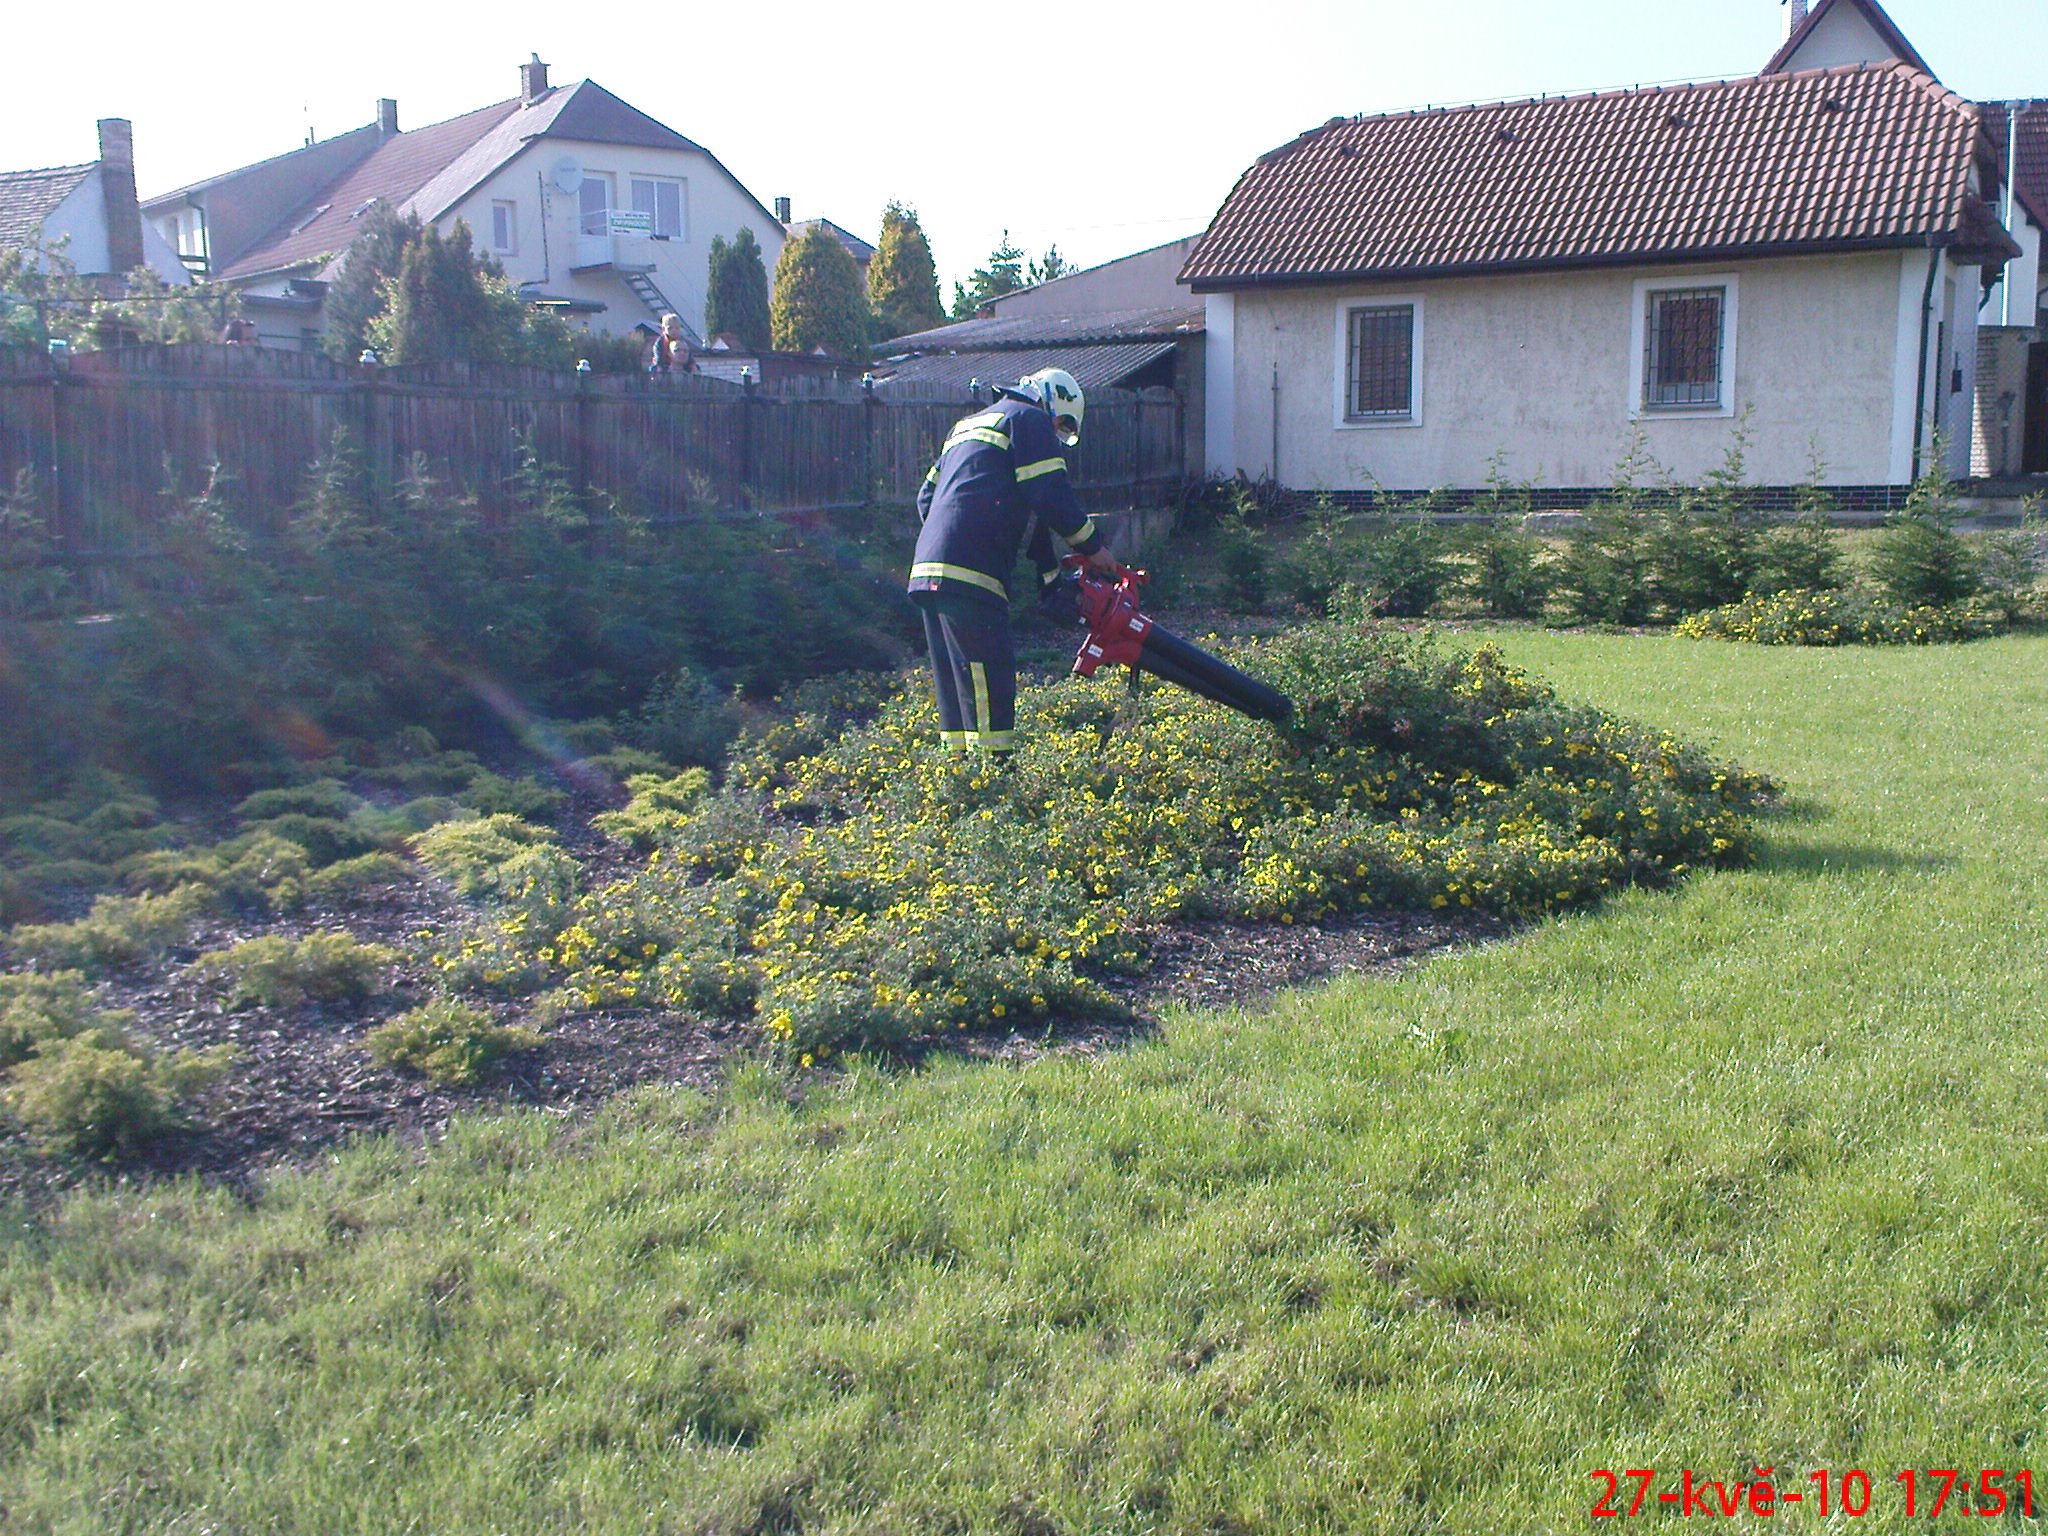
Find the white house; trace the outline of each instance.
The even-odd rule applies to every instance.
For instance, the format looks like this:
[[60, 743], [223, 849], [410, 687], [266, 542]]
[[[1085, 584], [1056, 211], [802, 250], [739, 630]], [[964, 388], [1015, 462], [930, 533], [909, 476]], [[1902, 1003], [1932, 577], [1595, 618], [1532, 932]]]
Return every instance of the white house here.
[[[2044, 282], [2041, 254], [2048, 227], [2048, 101], [1982, 102], [1979, 106], [1997, 167], [1993, 194], [2000, 220], [2021, 251], [1997, 273], [1987, 268], [1988, 284], [1978, 318], [1976, 393], [1970, 467], [1972, 474], [1991, 476], [2048, 472], [2048, 347], [2039, 338]], [[1876, 0], [1820, 0], [1808, 11], [1805, 0], [1791, 0], [1786, 41], [1761, 72], [1768, 74], [1835, 65], [1900, 60], [1932, 76], [1933, 72]]]
[[21, 249], [33, 244], [62, 248], [65, 260], [81, 275], [117, 278], [143, 267], [171, 284], [189, 283], [189, 274], [169, 245], [139, 214], [134, 182], [132, 126], [126, 119], [102, 119], [97, 123], [100, 159], [80, 165], [0, 173], [0, 248]]
[[554, 88], [539, 58], [521, 67], [519, 96], [429, 127], [401, 132], [395, 101], [380, 100], [375, 124], [148, 200], [143, 209], [198, 271], [239, 287], [266, 343], [317, 346], [324, 290], [369, 210], [381, 202], [448, 232], [461, 220], [529, 299], [554, 304], [602, 333], [653, 327], [670, 310], [701, 336], [711, 240], [750, 227], [771, 266], [784, 243], [783, 226], [710, 152], [589, 81]]
[[1497, 461], [1509, 476], [1555, 489], [1607, 486], [1625, 444], [1639, 431], [1650, 454], [1680, 480], [1695, 480], [1721, 463], [1738, 427], [1747, 433], [1749, 478], [1771, 486], [1803, 481], [1818, 455], [1827, 484], [1880, 490], [1910, 481], [1940, 440], [1957, 474], [1968, 466], [1977, 316], [1985, 278], [2018, 252], [1991, 207], [1995, 168], [1978, 110], [1907, 61], [1776, 72], [1754, 78], [1333, 120], [1264, 156], [1243, 175], [1180, 274], [1207, 303], [1209, 466], [1308, 490], [1476, 488]]

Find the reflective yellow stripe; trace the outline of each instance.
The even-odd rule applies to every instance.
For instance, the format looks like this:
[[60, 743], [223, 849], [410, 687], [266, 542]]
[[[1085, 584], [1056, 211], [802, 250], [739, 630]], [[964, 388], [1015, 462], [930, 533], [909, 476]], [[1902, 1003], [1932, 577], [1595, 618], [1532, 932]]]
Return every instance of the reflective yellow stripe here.
[[985, 589], [1007, 600], [1008, 594], [1004, 584], [996, 578], [982, 572], [941, 562], [918, 562], [910, 570], [910, 578], [945, 578], [967, 583]]
[[939, 733], [943, 747], [946, 751], [963, 753], [969, 749], [970, 733], [964, 730], [941, 730]]
[[1096, 529], [1091, 518], [1087, 518], [1076, 533], [1062, 536], [1070, 546], [1078, 546], [1096, 535]]
[[1064, 470], [1066, 466], [1064, 458], [1054, 457], [1020, 467], [1015, 472], [1015, 478], [1019, 483], [1050, 473]]
[[982, 731], [969, 734], [969, 746], [977, 750], [995, 752], [1006, 752], [1014, 749], [1014, 731]]
[[1002, 411], [990, 411], [962, 419], [955, 424], [955, 431], [970, 427], [990, 427], [1001, 428], [1006, 418]]
[[1007, 451], [1012, 446], [1008, 434], [989, 428], [963, 426], [956, 429], [946, 441], [944, 448], [947, 452], [960, 444], [972, 441], [985, 443]]
[[978, 662], [971, 662], [969, 667], [974, 697], [973, 739], [978, 742], [981, 736], [987, 732], [992, 718], [985, 666]]
[[927, 483], [936, 484], [939, 478], [939, 466], [935, 461], [925, 478]]

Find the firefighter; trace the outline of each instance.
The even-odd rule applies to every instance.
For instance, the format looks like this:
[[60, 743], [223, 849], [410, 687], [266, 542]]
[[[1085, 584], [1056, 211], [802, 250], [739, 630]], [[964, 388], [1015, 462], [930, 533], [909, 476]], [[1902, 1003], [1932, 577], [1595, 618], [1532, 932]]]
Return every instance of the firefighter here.
[[909, 595], [922, 612], [931, 661], [942, 741], [949, 752], [1007, 753], [1014, 743], [1015, 661], [1009, 622], [1010, 576], [1028, 538], [1043, 600], [1061, 591], [1052, 535], [1109, 575], [1117, 568], [1071, 485], [1061, 449], [1076, 444], [1086, 404], [1080, 386], [1064, 369], [1047, 368], [999, 389], [993, 405], [957, 421], [917, 495], [921, 527], [909, 579]]

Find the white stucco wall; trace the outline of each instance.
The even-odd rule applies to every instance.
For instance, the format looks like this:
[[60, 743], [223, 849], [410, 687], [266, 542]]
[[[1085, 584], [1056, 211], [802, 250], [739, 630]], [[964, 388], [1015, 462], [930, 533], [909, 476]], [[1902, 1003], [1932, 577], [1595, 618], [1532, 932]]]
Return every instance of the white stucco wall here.
[[1822, 17], [1795, 54], [1784, 66], [1788, 71], [1829, 68], [1860, 63], [1878, 62], [1897, 56], [1877, 32], [1853, 6], [1837, 5]]
[[[66, 241], [65, 252], [76, 271], [87, 275], [111, 272], [104, 194], [99, 175], [88, 175], [45, 219], [41, 233], [46, 243]], [[143, 264], [165, 282], [178, 285], [189, 283], [191, 275], [149, 219], [142, 219]]]
[[551, 140], [540, 140], [485, 181], [437, 223], [446, 231], [459, 218], [469, 223], [480, 250], [490, 250], [493, 202], [504, 200], [516, 205], [517, 253], [497, 257], [515, 283], [537, 282], [550, 294], [604, 302], [606, 310], [589, 318], [591, 330], [619, 334], [659, 319], [615, 271], [575, 272], [580, 211], [578, 193], [561, 191], [551, 176], [552, 167], [568, 156], [587, 174], [610, 173], [616, 208], [631, 208], [629, 182], [636, 176], [682, 181], [685, 185], [683, 238], [647, 242], [656, 266], [648, 275], [690, 326], [702, 334], [708, 287], [708, 255], [713, 236], [731, 241], [743, 225], [753, 231], [771, 279], [784, 242], [781, 229], [732, 178], [702, 152]]
[[[1719, 465], [1746, 410], [1749, 479], [1759, 483], [1794, 484], [1808, 476], [1816, 446], [1829, 484], [1896, 483], [1910, 477], [1921, 302], [1929, 253], [1912, 251], [1725, 264], [1444, 280], [1386, 289], [1319, 287], [1210, 298], [1209, 459], [1214, 472], [1266, 475], [1299, 489], [1478, 487], [1498, 451], [1511, 478], [1557, 487], [1608, 484], [1628, 432], [1640, 420], [1650, 453], [1679, 480], [1694, 480]], [[1732, 279], [1730, 388], [1724, 412], [1677, 415], [1639, 411], [1641, 281], [1669, 287], [1724, 274]], [[1399, 424], [1342, 424], [1344, 309], [1397, 297], [1419, 305], [1415, 420]], [[1962, 301], [1976, 270], [1959, 269], [1954, 292], [1938, 281], [1934, 304], [1948, 302], [1950, 347], [1967, 363], [1974, 349], [1974, 300]], [[1928, 404], [1938, 390], [1929, 356]]]

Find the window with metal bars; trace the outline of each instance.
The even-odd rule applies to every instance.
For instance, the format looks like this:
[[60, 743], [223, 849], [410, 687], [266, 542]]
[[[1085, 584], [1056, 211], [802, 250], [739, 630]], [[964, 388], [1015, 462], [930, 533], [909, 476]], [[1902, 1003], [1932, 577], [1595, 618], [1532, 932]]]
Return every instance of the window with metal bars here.
[[1726, 291], [1719, 286], [1686, 289], [1652, 290], [1647, 295], [1644, 334], [1643, 402], [1645, 409], [1719, 407], [1722, 403], [1723, 319]]
[[1346, 420], [1401, 419], [1413, 415], [1414, 306], [1409, 304], [1355, 308], [1349, 311], [1346, 386]]

